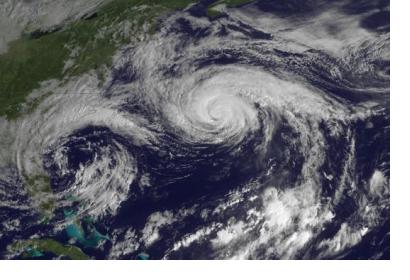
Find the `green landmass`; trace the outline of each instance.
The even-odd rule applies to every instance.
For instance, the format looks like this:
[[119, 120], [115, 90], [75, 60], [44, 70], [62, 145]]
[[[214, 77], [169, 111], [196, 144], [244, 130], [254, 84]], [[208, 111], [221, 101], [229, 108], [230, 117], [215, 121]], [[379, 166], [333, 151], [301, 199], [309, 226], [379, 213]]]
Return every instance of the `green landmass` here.
[[50, 178], [45, 175], [39, 175], [29, 176], [25, 175], [26, 184], [26, 188], [29, 195], [33, 202], [39, 209], [44, 220], [48, 220], [53, 214], [55, 206], [55, 201], [50, 183]]
[[8, 119], [17, 119], [22, 113], [32, 111], [39, 103], [34, 102], [28, 110], [23, 110], [27, 97], [34, 89], [39, 88], [41, 82], [52, 79], [61, 80], [65, 77], [76, 76], [92, 70], [98, 70], [111, 64], [113, 55], [118, 46], [125, 44], [133, 37], [142, 31], [142, 26], [147, 23], [150, 27], [149, 32], [154, 32], [156, 19], [160, 14], [169, 11], [183, 8], [197, 1], [191, 0], [114, 0], [96, 10], [95, 14], [67, 25], [58, 30], [47, 32], [38, 32], [24, 36], [19, 39], [9, 43], [8, 51], [0, 56], [0, 116], [4, 116]]
[[84, 253], [81, 249], [75, 246], [69, 245], [65, 245], [52, 239], [32, 239], [28, 240], [18, 241], [10, 246], [9, 246], [8, 250], [9, 252], [21, 254], [23, 258], [35, 257], [39, 257], [43, 256], [43, 253], [46, 252], [51, 253], [57, 256], [63, 256], [73, 260], [84, 260], [89, 259], [89, 256]]
[[[0, 55], [0, 116], [4, 116], [9, 119], [15, 119], [23, 114], [32, 113], [43, 100], [53, 93], [48, 92], [28, 101], [27, 96], [35, 89], [39, 87], [41, 82], [52, 79], [62, 80], [66, 77], [78, 76], [91, 70], [98, 71], [111, 64], [113, 55], [118, 47], [129, 42], [134, 37], [140, 33], [144, 24], [148, 24], [150, 33], [155, 31], [156, 18], [163, 12], [184, 8], [195, 1], [189, 0], [114, 0], [99, 8], [95, 14], [67, 25], [61, 28], [47, 32], [37, 32], [25, 35], [21, 38], [10, 43], [7, 52]], [[43, 221], [47, 221], [52, 217], [55, 206], [55, 202], [48, 175], [24, 175], [28, 194], [41, 214]]]
[[214, 8], [219, 5], [226, 5], [226, 7], [231, 8], [238, 7], [240, 6], [251, 2], [255, 0], [219, 0], [209, 6], [207, 10], [207, 15], [212, 18], [218, 16], [222, 14], [218, 10]]
[[21, 109], [21, 113], [25, 113], [28, 114], [33, 113], [39, 104], [52, 94], [52, 92], [48, 92], [46, 93], [26, 102], [25, 106]]

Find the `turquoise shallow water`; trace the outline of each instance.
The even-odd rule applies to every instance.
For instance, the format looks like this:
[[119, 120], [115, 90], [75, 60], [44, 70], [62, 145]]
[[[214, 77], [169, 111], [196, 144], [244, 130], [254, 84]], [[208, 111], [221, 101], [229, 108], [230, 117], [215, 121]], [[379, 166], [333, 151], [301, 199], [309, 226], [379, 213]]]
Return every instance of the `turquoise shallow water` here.
[[92, 223], [92, 220], [85, 218], [84, 221], [85, 225], [89, 228], [87, 235], [83, 227], [80, 222], [75, 221], [75, 211], [66, 211], [65, 214], [67, 220], [72, 221], [65, 229], [67, 235], [70, 239], [74, 239], [84, 247], [90, 247], [94, 248], [98, 246], [101, 241], [105, 240], [109, 240], [108, 236], [101, 234], [95, 227]]
[[[37, 216], [19, 206], [28, 204], [19, 182], [19, 172], [12, 170], [6, 181], [0, 177], [0, 205], [4, 201], [12, 207], [0, 207], [0, 258], [8, 245], [19, 239], [44, 238], [56, 240], [66, 248], [94, 259], [339, 259], [389, 258], [389, 122], [389, 58], [388, 7], [376, 7], [369, 1], [345, 0], [335, 6], [332, 2], [291, 0], [258, 0], [249, 5], [228, 10], [216, 18], [206, 19], [206, 5], [200, 4], [162, 19], [153, 37], [119, 50], [112, 69], [107, 69], [107, 81], [88, 88], [88, 78], [79, 80], [79, 86], [86, 86], [87, 94], [51, 96], [44, 100], [52, 107], [26, 119], [27, 124], [19, 133], [21, 161], [30, 170], [32, 154], [38, 156], [37, 165], [43, 167], [56, 198], [54, 216], [38, 225]], [[24, 257], [41, 258], [59, 258], [44, 248], [44, 253], [32, 246]], [[373, 27], [367, 15], [377, 8], [385, 10], [373, 16], [385, 16]]]

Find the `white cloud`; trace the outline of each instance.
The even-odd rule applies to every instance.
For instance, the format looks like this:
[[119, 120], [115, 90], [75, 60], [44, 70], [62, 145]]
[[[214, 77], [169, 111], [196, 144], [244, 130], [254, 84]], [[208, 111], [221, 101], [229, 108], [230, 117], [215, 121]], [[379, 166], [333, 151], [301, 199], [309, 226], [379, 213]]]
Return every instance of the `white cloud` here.
[[159, 239], [160, 239], [159, 230], [161, 227], [166, 225], [171, 224], [175, 221], [175, 218], [171, 211], [165, 211], [163, 212], [156, 212], [152, 214], [148, 217], [147, 222], [143, 230], [142, 231], [142, 237], [141, 239], [145, 245], [145, 246], [149, 246]]

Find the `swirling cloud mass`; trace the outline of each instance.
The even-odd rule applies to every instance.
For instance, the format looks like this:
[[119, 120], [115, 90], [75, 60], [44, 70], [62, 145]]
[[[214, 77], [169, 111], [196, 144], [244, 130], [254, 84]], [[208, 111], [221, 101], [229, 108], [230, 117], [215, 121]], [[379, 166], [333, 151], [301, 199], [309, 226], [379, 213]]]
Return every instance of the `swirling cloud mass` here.
[[[289, 259], [389, 258], [389, 32], [381, 26], [369, 26], [369, 18], [382, 7], [366, 6], [366, 11], [354, 13], [349, 10], [351, 3], [332, 3], [325, 1], [306, 1], [305, 6], [296, 1], [282, 10], [270, 3], [276, 1], [257, 1], [239, 8], [222, 7], [226, 13], [215, 18], [201, 16], [201, 4], [161, 17], [159, 30], [147, 40], [136, 38], [116, 52], [112, 67], [104, 71], [105, 78], [93, 71], [67, 79], [64, 83], [44, 82], [38, 92], [52, 91], [30, 115], [14, 121], [2, 120], [0, 124], [2, 165], [0, 178], [2, 207], [13, 213], [3, 219], [0, 239], [27, 238], [22, 227], [30, 227], [29, 236], [62, 235], [70, 221], [65, 214], [70, 208], [78, 221], [91, 216], [95, 227], [109, 236], [93, 248], [85, 246], [82, 250], [97, 258], [135, 258], [141, 251], [156, 259]], [[39, 204], [53, 202], [52, 226], [44, 234], [35, 218]], [[25, 185], [39, 185], [39, 174], [47, 174], [52, 191], [29, 197]], [[24, 216], [26, 225], [16, 222]]]

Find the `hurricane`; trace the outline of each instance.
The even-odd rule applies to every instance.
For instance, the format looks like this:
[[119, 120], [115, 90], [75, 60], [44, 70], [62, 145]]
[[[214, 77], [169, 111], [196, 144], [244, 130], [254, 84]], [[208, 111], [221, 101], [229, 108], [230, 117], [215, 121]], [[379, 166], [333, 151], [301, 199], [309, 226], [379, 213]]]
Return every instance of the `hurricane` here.
[[[161, 259], [384, 259], [389, 253], [389, 32], [383, 29], [370, 30], [363, 20], [363, 13], [346, 13], [347, 6], [319, 1], [307, 1], [311, 10], [302, 15], [298, 14], [301, 3], [290, 1], [296, 6], [266, 12], [269, 0], [249, 3], [239, 7], [222, 7], [226, 13], [215, 18], [204, 17], [201, 12], [205, 4], [201, 2], [159, 17], [156, 32], [147, 38], [130, 35], [130, 41], [116, 50], [112, 66], [63, 79], [43, 82], [35, 92], [47, 93], [36, 109], [28, 115], [13, 121], [0, 121], [2, 170], [0, 177], [1, 219], [0, 239], [7, 258], [17, 258], [24, 248], [10, 249], [14, 239], [49, 238], [78, 247], [92, 258], [127, 259], [144, 258]], [[367, 7], [366, 16], [374, 10]]]

